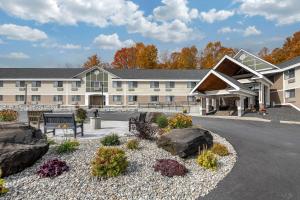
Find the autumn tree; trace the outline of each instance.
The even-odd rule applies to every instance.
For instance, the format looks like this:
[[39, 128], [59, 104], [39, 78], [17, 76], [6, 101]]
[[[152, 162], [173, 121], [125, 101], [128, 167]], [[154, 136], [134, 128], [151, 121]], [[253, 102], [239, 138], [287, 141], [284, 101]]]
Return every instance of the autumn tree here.
[[222, 43], [218, 41], [219, 42], [210, 42], [206, 45], [205, 49], [201, 52], [200, 60], [200, 64], [201, 68], [205, 68], [207, 69], [211, 68], [217, 64], [225, 55], [231, 56], [231, 57], [235, 55], [237, 52], [237, 50], [233, 48], [230, 48], [222, 46]]
[[293, 58], [297, 56], [300, 56], [300, 31], [293, 33], [293, 36], [286, 38], [286, 39], [282, 47], [280, 48], [275, 48], [271, 53], [267, 54], [261, 55], [262, 58], [274, 64], [277, 64]]
[[83, 68], [89, 69], [87, 68], [91, 68], [95, 66], [100, 66], [101, 62], [97, 55], [98, 54], [95, 54], [90, 57], [87, 58], [89, 59], [85, 62], [83, 66], [85, 67]]
[[128, 48], [123, 48], [117, 51], [114, 56], [114, 60], [112, 63], [112, 65], [116, 68], [125, 69], [134, 68], [137, 66], [136, 61], [137, 61], [136, 54], [136, 49], [135, 47], [132, 47]]

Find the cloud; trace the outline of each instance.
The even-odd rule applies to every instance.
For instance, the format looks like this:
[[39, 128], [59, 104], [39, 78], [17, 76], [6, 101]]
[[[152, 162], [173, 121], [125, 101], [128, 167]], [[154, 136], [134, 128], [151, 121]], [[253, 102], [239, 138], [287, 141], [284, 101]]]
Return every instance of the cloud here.
[[218, 33], [224, 34], [229, 33], [241, 33], [246, 37], [254, 35], [260, 35], [261, 33], [260, 29], [259, 31], [255, 26], [249, 26], [245, 29], [240, 29], [228, 27], [224, 27], [218, 30]]
[[0, 25], [0, 35], [2, 35], [11, 40], [19, 40], [32, 41], [36, 41], [40, 40], [47, 39], [47, 37], [46, 33], [37, 29], [33, 29], [27, 26], [21, 26], [13, 24], [2, 24], [4, 25]]
[[111, 35], [107, 35], [101, 34], [96, 37], [93, 42], [96, 46], [102, 49], [106, 49], [111, 50], [120, 48], [134, 45], [134, 41], [133, 40], [129, 40], [121, 41], [116, 33], [115, 33]]
[[[139, 10], [139, 6], [132, 1], [120, 0], [75, 0], [77, 1], [69, 0], [60, 1], [62, 0], [31, 0], [30, 3], [28, 1], [12, 0], [6, 1], [0, 0], [0, 9], [11, 15], [27, 20], [33, 20], [40, 23], [56, 23], [66, 25], [75, 25], [79, 23], [85, 23], [100, 27], [106, 27], [110, 25], [115, 26], [125, 26], [130, 33], [138, 33], [145, 37], [156, 39], [163, 42], [180, 42], [190, 40], [196, 38], [201, 38], [196, 31], [188, 26], [186, 22], [194, 18], [198, 15], [198, 11], [195, 9], [191, 9], [187, 8], [187, 0], [163, 0], [164, 5], [156, 8], [154, 12], [154, 16], [145, 16], [143, 11]], [[180, 13], [167, 13], [169, 16], [163, 14], [162, 11], [174, 8], [174, 5], [181, 5], [175, 9]]]
[[68, 44], [61, 44], [54, 42], [44, 42], [39, 44], [35, 44], [32, 46], [36, 47], [51, 48], [63, 49], [68, 50], [75, 50], [83, 48], [81, 46], [81, 45], [66, 43]]
[[207, 12], [201, 12], [200, 15], [200, 19], [208, 23], [214, 23], [216, 21], [222, 21], [227, 19], [235, 14], [235, 12], [234, 11], [222, 10], [217, 11], [216, 9], [212, 9]]
[[262, 16], [271, 21], [275, 21], [278, 25], [282, 25], [295, 23], [300, 22], [300, 14], [299, 10], [300, 6], [300, 1], [298, 0], [284, 0], [286, 1], [278, 0], [265, 0], [267, 1], [259, 0], [237, 0], [240, 4], [239, 11], [243, 14], [245, 14], [251, 16]]
[[177, 19], [184, 21], [189, 21], [192, 19], [197, 18], [198, 14], [198, 10], [196, 9], [189, 9], [187, 5], [189, 1], [185, 0], [162, 0], [163, 6], [159, 6], [154, 9], [153, 12], [154, 17], [158, 20], [164, 21], [168, 20], [172, 20]]
[[22, 52], [11, 52], [11, 53], [3, 55], [0, 55], [1, 58], [12, 59], [29, 59], [30, 57], [26, 54]]

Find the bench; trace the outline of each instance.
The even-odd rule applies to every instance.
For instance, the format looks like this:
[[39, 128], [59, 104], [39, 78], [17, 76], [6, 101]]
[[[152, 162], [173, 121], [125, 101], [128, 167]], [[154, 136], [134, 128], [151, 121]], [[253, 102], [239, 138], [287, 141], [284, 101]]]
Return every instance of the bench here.
[[28, 124], [30, 127], [32, 122], [33, 123], [37, 124], [39, 130], [40, 128], [40, 123], [43, 122], [43, 114], [46, 113], [52, 113], [52, 110], [40, 110], [38, 111], [27, 111], [28, 123]]
[[141, 114], [137, 117], [136, 118], [134, 117], [129, 118], [129, 133], [132, 129], [132, 125], [135, 125], [135, 129], [139, 124], [143, 124], [146, 123], [146, 118], [147, 112], [142, 112], [144, 113], [139, 113]]
[[[76, 138], [76, 135], [80, 133], [81, 133], [81, 136], [83, 136], [83, 123], [81, 122], [76, 122], [75, 117], [76, 116], [72, 113], [45, 113], [43, 114], [44, 124], [44, 132], [46, 135], [48, 129], [51, 129], [53, 133], [54, 136], [55, 134], [55, 130], [58, 129], [72, 129], [74, 132], [74, 138]], [[81, 132], [77, 132], [77, 128], [81, 128]]]

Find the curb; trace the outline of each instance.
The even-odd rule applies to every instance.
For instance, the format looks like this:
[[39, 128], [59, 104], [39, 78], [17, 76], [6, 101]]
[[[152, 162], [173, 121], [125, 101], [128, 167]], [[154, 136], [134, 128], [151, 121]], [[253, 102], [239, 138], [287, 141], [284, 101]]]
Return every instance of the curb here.
[[298, 121], [279, 121], [280, 123], [285, 124], [289, 124], [300, 125], [300, 122]]
[[[204, 118], [218, 119], [233, 120], [249, 121], [253, 121], [266, 122], [271, 122], [271, 120], [258, 118], [253, 118], [255, 117], [251, 118], [247, 117], [248, 118], [244, 117], [245, 118], [241, 117], [237, 117], [223, 116], [209, 116], [193, 115], [193, 114], [189, 116]], [[300, 125], [300, 122], [299, 123]]]

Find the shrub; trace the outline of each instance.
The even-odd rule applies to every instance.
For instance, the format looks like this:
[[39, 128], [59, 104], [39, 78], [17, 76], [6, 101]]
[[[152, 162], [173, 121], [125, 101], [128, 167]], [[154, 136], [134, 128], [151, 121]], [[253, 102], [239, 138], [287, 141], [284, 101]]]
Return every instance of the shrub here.
[[7, 109], [5, 110], [1, 110], [0, 113], [0, 121], [13, 121], [17, 120], [18, 116], [18, 112], [13, 110]]
[[69, 170], [69, 168], [66, 164], [66, 162], [57, 159], [53, 159], [45, 162], [38, 168], [37, 173], [40, 177], [55, 177], [60, 175], [64, 172]]
[[81, 122], [82, 124], [84, 122], [87, 117], [87, 111], [86, 110], [82, 108], [78, 108], [76, 111], [76, 117], [77, 121]]
[[129, 140], [126, 145], [127, 148], [131, 150], [134, 150], [139, 149], [139, 141], [136, 139], [131, 139], [133, 140]]
[[192, 126], [192, 117], [190, 116], [185, 115], [180, 113], [177, 114], [173, 116], [169, 119], [169, 126], [174, 129], [175, 128], [187, 128]]
[[164, 115], [159, 115], [161, 116], [157, 117], [156, 122], [160, 128], [164, 128], [168, 126], [168, 120], [166, 116]]
[[183, 109], [182, 113], [183, 111], [183, 114], [186, 114], [187, 113], [187, 109]]
[[143, 139], [152, 140], [153, 139], [157, 131], [157, 129], [153, 127], [152, 126], [150, 123], [140, 123], [142, 124], [137, 124], [136, 130], [138, 131], [135, 133], [136, 137], [141, 138], [139, 139]]
[[197, 162], [198, 164], [206, 169], [209, 169], [216, 170], [217, 166], [217, 160], [216, 156], [212, 153], [213, 152], [209, 150], [205, 150], [203, 151], [202, 151], [200, 155], [197, 158]]
[[78, 141], [74, 140], [67, 140], [65, 141], [58, 146], [56, 150], [58, 154], [59, 152], [59, 154], [66, 153], [70, 153], [76, 150], [77, 150], [77, 149], [80, 144]]
[[105, 146], [113, 146], [120, 145], [119, 135], [118, 137], [118, 135], [113, 133], [113, 134], [105, 136], [105, 137], [100, 140], [101, 144]]
[[157, 158], [156, 163], [153, 167], [155, 171], [160, 171], [161, 173], [161, 175], [170, 177], [177, 176], [184, 176], [188, 171], [185, 166], [181, 164], [175, 160], [169, 159], [158, 159]]
[[229, 152], [226, 146], [222, 144], [218, 143], [214, 143], [212, 149], [211, 147], [211, 151], [215, 154], [219, 155], [220, 156], [225, 156], [229, 155]]
[[[0, 196], [3, 195], [9, 191], [5, 186], [5, 180], [0, 178], [0, 191]], [[2, 176], [2, 171], [0, 167], [0, 177]]]
[[107, 178], [110, 177], [114, 177], [119, 175], [124, 172], [128, 166], [128, 162], [124, 151], [118, 148], [108, 147], [100, 147], [97, 152], [95, 157], [92, 162], [92, 175], [94, 176]]

